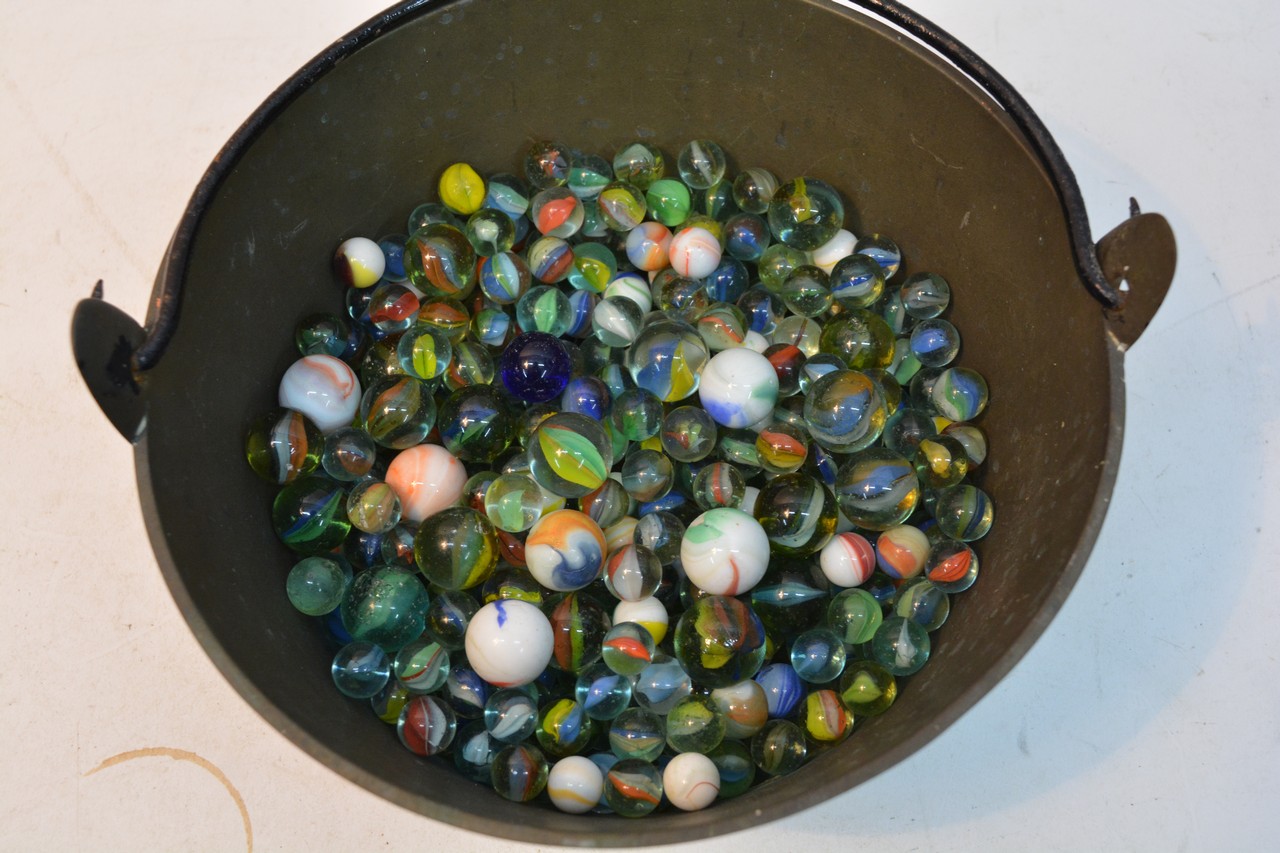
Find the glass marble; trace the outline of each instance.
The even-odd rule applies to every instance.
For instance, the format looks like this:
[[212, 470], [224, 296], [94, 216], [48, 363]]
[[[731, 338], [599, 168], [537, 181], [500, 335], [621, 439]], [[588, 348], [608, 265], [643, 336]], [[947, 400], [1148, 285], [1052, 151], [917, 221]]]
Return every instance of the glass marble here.
[[724, 717], [726, 725], [724, 737], [732, 739], [743, 739], [751, 737], [762, 728], [768, 719], [768, 701], [763, 687], [752, 678], [710, 691], [709, 698]]
[[708, 756], [718, 769], [720, 781], [718, 795], [719, 799], [730, 799], [745, 793], [755, 781], [756, 767], [748, 747], [737, 740], [726, 740]]
[[291, 568], [286, 580], [286, 593], [292, 605], [302, 613], [313, 616], [320, 616], [334, 611], [340, 604], [353, 577], [351, 565], [345, 558], [335, 554], [305, 557]]
[[920, 486], [913, 467], [908, 461], [892, 451], [882, 448], [869, 448], [851, 456], [839, 469], [835, 492], [840, 509], [855, 525], [868, 530], [882, 531], [906, 521], [920, 500]]
[[872, 233], [859, 238], [855, 245], [855, 253], [867, 256], [876, 262], [883, 272], [886, 280], [892, 278], [897, 272], [900, 266], [902, 257], [900, 249], [893, 240], [882, 234]]
[[569, 380], [572, 369], [572, 362], [565, 346], [554, 336], [540, 332], [526, 332], [513, 340], [504, 351], [499, 361], [499, 373], [503, 385], [512, 395], [525, 402], [538, 403], [554, 399], [561, 395]]
[[821, 352], [837, 355], [852, 369], [887, 368], [892, 362], [895, 341], [893, 331], [880, 317], [868, 310], [855, 308], [847, 311], [824, 325], [819, 341]]
[[772, 474], [783, 474], [797, 471], [806, 461], [808, 453], [807, 441], [809, 436], [803, 427], [776, 420], [759, 429], [756, 440], [757, 459], [761, 468]]
[[457, 731], [457, 717], [449, 705], [435, 696], [418, 696], [411, 699], [404, 705], [397, 723], [397, 733], [403, 745], [412, 752], [421, 756], [432, 756], [446, 751], [452, 743]]
[[778, 554], [800, 556], [812, 554], [823, 548], [835, 532], [837, 520], [837, 509], [834, 496], [826, 486], [805, 473], [789, 473], [775, 478], [762, 487], [756, 502], [754, 514], [769, 538], [771, 550]]
[[493, 687], [487, 682], [473, 669], [468, 666], [454, 664], [451, 669], [444, 686], [438, 695], [445, 699], [458, 717], [464, 719], [481, 719], [489, 696], [493, 691]]
[[736, 595], [748, 591], [763, 577], [769, 559], [769, 539], [757, 519], [741, 510], [732, 508], [717, 508], [701, 513], [687, 529], [680, 546], [680, 558], [687, 577], [700, 588], [714, 595]]
[[929, 319], [918, 322], [912, 329], [909, 341], [911, 355], [925, 368], [940, 368], [948, 365], [956, 359], [960, 349], [960, 335], [956, 328], [945, 319]]
[[643, 626], [634, 622], [616, 622], [603, 638], [601, 653], [603, 663], [613, 672], [628, 677], [637, 675], [652, 662], [656, 648], [652, 634]]
[[332, 268], [347, 285], [354, 288], [367, 288], [377, 283], [382, 277], [385, 270], [385, 257], [377, 243], [365, 237], [356, 236], [343, 241], [337, 248], [332, 259]]
[[792, 396], [801, 390], [807, 359], [803, 352], [795, 345], [785, 344], [771, 344], [762, 354], [771, 364], [778, 378], [780, 399]]
[[327, 552], [342, 544], [351, 528], [346, 512], [346, 493], [342, 485], [320, 475], [311, 474], [299, 477], [281, 490], [274, 500], [272, 508], [272, 521], [276, 534], [287, 547], [299, 553], [309, 555]]
[[668, 247], [670, 265], [679, 275], [694, 279], [703, 279], [715, 270], [720, 263], [723, 249], [717, 236], [705, 228], [696, 226], [683, 228], [674, 234]]
[[512, 251], [504, 251], [485, 258], [480, 267], [478, 280], [480, 289], [486, 298], [499, 305], [513, 305], [530, 289], [532, 274], [524, 258]]
[[753, 678], [765, 692], [768, 714], [771, 719], [787, 717], [794, 711], [803, 696], [803, 686], [800, 678], [789, 664], [777, 663], [765, 665]]
[[785, 312], [785, 308], [781, 299], [758, 284], [746, 291], [737, 301], [737, 305], [747, 319], [749, 330], [766, 335], [772, 333]]
[[777, 375], [768, 359], [744, 347], [719, 352], [707, 361], [702, 371], [698, 392], [703, 407], [716, 423], [730, 428], [743, 428], [757, 423], [769, 414], [777, 403], [779, 386]]
[[918, 446], [913, 460], [918, 477], [923, 487], [936, 490], [959, 484], [967, 474], [969, 469], [969, 460], [964, 447], [957, 439], [944, 435], [922, 439]]
[[271, 411], [255, 420], [248, 430], [245, 442], [245, 454], [251, 468], [264, 481], [280, 485], [291, 483], [299, 477], [315, 471], [321, 462], [321, 456], [326, 440], [316, 425], [300, 412], [279, 408]]
[[622, 759], [605, 774], [605, 799], [611, 809], [622, 817], [641, 817], [654, 811], [663, 800], [662, 773], [650, 762], [637, 759]]
[[720, 262], [715, 269], [702, 280], [707, 295], [714, 302], [735, 304], [747, 291], [751, 284], [751, 273], [743, 262], [723, 252]]
[[772, 776], [783, 776], [793, 772], [803, 765], [807, 758], [807, 748], [803, 731], [792, 721], [780, 719], [772, 719], [751, 739], [750, 748], [753, 760], [759, 769]]
[[491, 483], [485, 493], [484, 508], [486, 516], [496, 528], [513, 533], [528, 530], [542, 516], [545, 492], [529, 475], [522, 473], [513, 473], [500, 476]]
[[471, 334], [478, 342], [493, 348], [501, 348], [506, 342], [513, 327], [512, 319], [506, 312], [499, 308], [488, 304], [475, 313], [471, 325]]
[[542, 710], [535, 733], [538, 744], [546, 755], [555, 759], [578, 753], [585, 749], [593, 734], [594, 726], [583, 705], [574, 699], [561, 698], [551, 702]]
[[474, 290], [477, 255], [474, 248], [461, 229], [451, 224], [435, 223], [412, 233], [406, 245], [404, 257], [406, 272], [413, 286], [427, 296], [465, 299]]
[[450, 671], [450, 660], [448, 651], [438, 643], [427, 639], [420, 638], [403, 646], [395, 656], [392, 668], [395, 678], [412, 694], [426, 694], [433, 693], [445, 684]]
[[820, 573], [809, 562], [780, 558], [774, 560], [762, 580], [751, 590], [750, 603], [774, 641], [785, 644], [796, 635], [815, 624], [822, 618], [829, 600], [829, 592]]
[[893, 614], [909, 619], [931, 633], [944, 624], [950, 613], [950, 600], [948, 594], [932, 582], [925, 578], [917, 577], [906, 582], [898, 590], [890, 604], [890, 609]]
[[986, 436], [980, 428], [971, 424], [961, 423], [953, 423], [946, 426], [942, 431], [942, 435], [956, 439], [963, 447], [970, 464], [969, 468], [975, 468], [981, 465], [986, 458], [987, 452], [987, 443]]
[[492, 758], [490, 781], [495, 791], [504, 798], [514, 802], [527, 802], [538, 796], [546, 787], [549, 770], [548, 763], [542, 752], [535, 746], [524, 744], [512, 744], [500, 749]]
[[939, 541], [935, 541], [923, 574], [940, 589], [950, 593], [961, 592], [971, 587], [976, 581], [979, 570], [979, 559], [973, 547], [948, 537]]
[[806, 357], [811, 359], [819, 353], [822, 326], [812, 319], [791, 315], [781, 319], [768, 338], [770, 344], [790, 344], [798, 347]]
[[570, 167], [566, 185], [579, 198], [585, 199], [594, 198], [599, 192], [613, 177], [613, 170], [610, 162], [599, 155], [574, 151], [570, 157]]
[[845, 705], [840, 694], [835, 689], [823, 689], [809, 692], [797, 713], [797, 722], [810, 743], [825, 746], [842, 742], [851, 734], [854, 724], [854, 716]]
[[601, 487], [579, 499], [579, 509], [590, 516], [603, 530], [608, 528], [630, 514], [634, 503], [617, 479], [610, 478], [603, 483]]
[[718, 798], [720, 789], [720, 772], [712, 759], [699, 752], [686, 752], [672, 758], [663, 771], [663, 787], [665, 796], [671, 804], [684, 811], [695, 811], [708, 807]]
[[656, 555], [649, 549], [640, 545], [628, 544], [610, 554], [604, 566], [604, 579], [607, 590], [621, 601], [640, 601], [653, 595], [662, 580], [662, 567]]
[[403, 333], [414, 324], [421, 305], [418, 295], [404, 284], [389, 282], [377, 286], [370, 298], [367, 308], [369, 322], [380, 332], [387, 335]]
[[567, 593], [554, 597], [546, 604], [545, 609], [553, 630], [554, 642], [552, 665], [563, 671], [578, 674], [600, 659], [603, 639], [612, 625], [611, 617], [594, 598], [581, 591]]
[[480, 588], [479, 598], [485, 603], [497, 600], [513, 599], [525, 601], [540, 606], [544, 605], [546, 596], [545, 592], [524, 566], [510, 565], [500, 566]]
[[692, 692], [692, 680], [678, 660], [667, 655], [657, 654], [652, 663], [639, 673], [633, 686], [633, 694], [636, 705], [664, 716], [679, 701]]
[[611, 231], [626, 233], [639, 225], [644, 219], [647, 209], [647, 204], [643, 191], [637, 186], [620, 179], [604, 186], [597, 198], [598, 209], [605, 224]]
[[371, 698], [383, 689], [390, 678], [390, 662], [385, 652], [375, 642], [357, 641], [346, 645], [335, 654], [331, 667], [332, 678], [337, 689], [348, 697], [360, 699]]
[[818, 266], [806, 264], [795, 268], [787, 277], [780, 290], [779, 294], [787, 308], [797, 315], [805, 317], [816, 317], [828, 311], [833, 301], [828, 274]]
[[[459, 217], [442, 204], [435, 202], [426, 202], [415, 207], [411, 212], [406, 221], [406, 230], [410, 235], [431, 224], [444, 223], [459, 227], [463, 224]], [[403, 251], [400, 259], [403, 266]]]
[[490, 735], [497, 741], [504, 744], [517, 744], [534, 735], [539, 723], [539, 712], [535, 696], [529, 687], [497, 689], [487, 698], [483, 714], [483, 724]]
[[479, 605], [471, 595], [465, 592], [445, 590], [433, 595], [427, 610], [425, 629], [428, 636], [447, 650], [453, 651], [463, 649], [466, 629], [470, 620], [479, 609]]
[[970, 542], [982, 538], [988, 533], [994, 522], [994, 509], [991, 499], [983, 490], [968, 484], [961, 484], [938, 491], [932, 510], [940, 531], [948, 537], [963, 542]]
[[[673, 228], [685, 222], [692, 210], [692, 199], [688, 186], [677, 179], [662, 178], [652, 182], [645, 190], [645, 197], [647, 213], [652, 219], [665, 228]], [[641, 269], [647, 268], [636, 264]]]
[[430, 388], [420, 380], [407, 375], [388, 377], [377, 381], [365, 391], [360, 404], [360, 423], [377, 444], [391, 449], [403, 449], [417, 445], [424, 441], [434, 426], [437, 414], [435, 401]]
[[389, 652], [394, 652], [421, 635], [424, 629], [429, 597], [422, 583], [414, 573], [400, 568], [387, 567], [362, 572], [351, 582], [340, 606], [340, 614], [343, 626], [353, 639], [376, 643]]
[[546, 791], [553, 804], [558, 810], [571, 814], [583, 814], [594, 810], [604, 795], [604, 771], [588, 758], [583, 756], [568, 756], [558, 760], [549, 770]]
[[422, 574], [433, 584], [447, 590], [463, 590], [478, 585], [490, 575], [498, 561], [497, 541], [494, 528], [485, 515], [470, 507], [453, 506], [431, 515], [423, 521], [415, 538], [415, 559]]
[[707, 189], [716, 184], [725, 176], [726, 160], [724, 152], [718, 144], [710, 140], [693, 140], [686, 144], [677, 157], [677, 169], [684, 183], [692, 189]]
[[830, 277], [830, 287], [834, 301], [842, 307], [850, 309], [864, 309], [872, 307], [881, 297], [885, 288], [885, 276], [879, 264], [867, 255], [854, 253], [838, 261], [832, 269]]
[[975, 370], [961, 367], [952, 367], [944, 370], [938, 375], [929, 392], [929, 399], [936, 411], [944, 417], [952, 421], [961, 422], [972, 420], [982, 413], [989, 400], [988, 386], [983, 376]]
[[908, 525], [895, 525], [882, 532], [875, 542], [878, 566], [888, 576], [895, 579], [902, 579], [914, 577], [922, 571], [928, 559], [931, 547], [928, 537], [918, 528]]
[[654, 760], [663, 753], [666, 743], [666, 723], [664, 717], [654, 712], [641, 707], [632, 707], [626, 709], [613, 719], [608, 732], [608, 738], [611, 752], [620, 759]]
[[458, 730], [452, 745], [455, 766], [463, 776], [473, 782], [489, 785], [492, 760], [502, 745], [491, 736], [480, 721], [471, 721]]
[[764, 626], [749, 605], [735, 598], [713, 595], [698, 599], [681, 617], [674, 632], [674, 652], [681, 666], [699, 686], [711, 688], [726, 687], [754, 676], [764, 661], [765, 645]]
[[523, 179], [509, 173], [497, 173], [489, 177], [483, 207], [498, 209], [514, 220], [524, 215], [528, 208], [528, 189]]
[[718, 507], [739, 507], [746, 490], [745, 480], [737, 468], [727, 462], [714, 462], [699, 470], [692, 484], [693, 498], [701, 509], [708, 510]]
[[353, 526], [368, 533], [386, 533], [399, 523], [401, 515], [400, 502], [394, 491], [384, 482], [372, 479], [365, 479], [353, 486], [347, 497], [347, 515]]
[[333, 479], [348, 483], [354, 482], [369, 473], [378, 457], [378, 448], [370, 434], [357, 427], [344, 427], [335, 430], [324, 437], [324, 449], [320, 454], [320, 465]]
[[612, 162], [615, 177], [620, 181], [628, 182], [640, 188], [646, 188], [654, 181], [665, 175], [665, 162], [661, 150], [644, 142], [636, 141], [625, 146], [616, 153]]
[[599, 423], [584, 415], [562, 412], [550, 416], [538, 425], [529, 446], [530, 471], [538, 484], [552, 493], [568, 498], [580, 498], [601, 487], [608, 476], [614, 460], [612, 443]]
[[472, 214], [480, 208], [486, 195], [486, 188], [483, 180], [471, 165], [464, 163], [455, 163], [446, 168], [442, 173], [437, 186], [441, 203], [452, 212], [464, 215]]
[[607, 297], [595, 305], [592, 315], [592, 331], [597, 339], [608, 347], [627, 347], [639, 336], [643, 319], [640, 307], [630, 300], [620, 297]]
[[618, 297], [629, 299], [640, 307], [642, 311], [647, 313], [652, 307], [652, 297], [647, 280], [635, 273], [628, 272], [619, 274], [609, 285], [603, 294], [605, 298]]
[[567, 185], [572, 155], [571, 149], [559, 141], [544, 141], [534, 142], [528, 150], [523, 161], [524, 177], [535, 190]]
[[327, 355], [310, 355], [296, 361], [285, 371], [278, 388], [278, 402], [281, 408], [298, 411], [313, 423], [323, 434], [351, 424], [361, 401], [361, 385], [351, 368], [341, 360]]
[[548, 620], [536, 605], [517, 600], [500, 600], [485, 604], [470, 620], [467, 627], [464, 646], [469, 664], [487, 683], [501, 688], [522, 686], [535, 680], [549, 664], [553, 648], [553, 630]]
[[732, 193], [735, 204], [743, 211], [750, 214], [762, 214], [768, 212], [769, 204], [778, 188], [778, 180], [770, 171], [759, 167], [750, 167], [739, 173], [733, 181]]
[[408, 330], [400, 337], [396, 347], [396, 356], [401, 367], [407, 375], [420, 380], [433, 380], [445, 373], [452, 358], [453, 347], [448, 337], [437, 329], [429, 326], [417, 326]]
[[519, 299], [516, 306], [516, 319], [521, 328], [528, 332], [542, 332], [558, 338], [564, 336], [570, 326], [572, 318], [572, 309], [565, 293], [553, 286], [540, 285], [532, 288]]
[[598, 662], [585, 669], [579, 676], [575, 685], [575, 698], [585, 711], [588, 717], [594, 720], [612, 720], [630, 705], [632, 688], [630, 679], [614, 672], [604, 662]]
[[828, 628], [818, 627], [803, 632], [792, 642], [789, 658], [793, 669], [803, 681], [814, 684], [825, 684], [837, 678], [843, 670], [846, 660], [846, 650], [841, 637]]
[[526, 251], [526, 260], [532, 277], [543, 284], [554, 284], [565, 280], [574, 266], [574, 253], [571, 245], [561, 238], [550, 236], [541, 236], [531, 242]]
[[839, 194], [833, 187], [820, 180], [802, 177], [793, 179], [779, 186], [770, 200], [767, 212], [771, 231], [776, 239], [793, 248], [804, 251], [815, 249], [830, 240], [842, 226], [844, 221], [844, 206]]
[[370, 698], [370, 707], [379, 720], [389, 725], [396, 725], [406, 703], [413, 697], [397, 680], [391, 679], [380, 691]]
[[869, 591], [860, 588], [843, 590], [832, 599], [827, 612], [827, 624], [843, 641], [848, 646], [855, 646], [870, 641], [884, 620], [881, 605]]
[[587, 515], [577, 510], [563, 509], [545, 515], [534, 524], [525, 543], [525, 553], [528, 570], [544, 588], [554, 591], [568, 591], [581, 589], [599, 578], [603, 569], [607, 546], [602, 529]]
[[848, 662], [838, 684], [838, 692], [846, 707], [857, 717], [879, 716], [893, 704], [897, 694], [896, 680], [892, 673], [879, 664], [869, 660], [857, 660]]
[[327, 313], [310, 314], [301, 319], [295, 328], [294, 342], [302, 356], [318, 354], [341, 358], [350, 350], [351, 327], [338, 315]]
[[690, 752], [704, 754], [715, 749], [724, 740], [727, 724], [725, 716], [707, 695], [693, 694], [678, 701], [667, 714], [666, 729], [667, 745], [678, 754]]
[[915, 622], [894, 614], [885, 619], [871, 640], [870, 649], [872, 659], [895, 676], [904, 676], [916, 673], [927, 663], [930, 653], [930, 639], [926, 630]]
[[695, 327], [710, 352], [716, 353], [741, 347], [744, 343], [747, 330], [746, 316], [737, 306], [724, 302], [715, 302], [699, 313], [696, 319]]
[[462, 460], [488, 462], [493, 460], [506, 450], [514, 438], [515, 422], [507, 401], [497, 389], [489, 385], [472, 385], [454, 390], [440, 405], [437, 422], [441, 439], [447, 450]]
[[460, 342], [467, 332], [471, 319], [469, 311], [455, 298], [437, 296], [435, 297], [424, 297], [418, 316], [418, 325], [436, 329], [446, 336], [457, 349]]
[[663, 417], [662, 401], [651, 391], [644, 388], [634, 388], [626, 390], [615, 399], [610, 415], [611, 425], [628, 441], [641, 441], [657, 434], [661, 428]]
[[714, 420], [701, 408], [694, 406], [680, 406], [667, 413], [662, 422], [661, 440], [663, 449], [674, 461], [686, 463], [695, 462], [706, 458], [715, 448], [718, 435]]
[[883, 443], [886, 448], [906, 458], [914, 458], [920, 444], [925, 439], [938, 435], [933, 419], [927, 412], [908, 403], [887, 419], [883, 435]]
[[582, 201], [573, 190], [565, 186], [557, 186], [544, 189], [535, 194], [531, 200], [528, 217], [540, 234], [561, 238], [568, 238], [577, 233], [582, 226], [584, 217]]
[[939, 317], [949, 307], [951, 291], [949, 284], [942, 276], [933, 273], [923, 272], [908, 277], [899, 288], [899, 296], [908, 315], [918, 320], [926, 320]]
[[479, 257], [488, 258], [510, 251], [515, 242], [516, 230], [514, 223], [504, 212], [494, 208], [481, 208], [472, 213], [466, 222], [464, 233]]
[[650, 502], [662, 497], [670, 491], [674, 478], [674, 471], [671, 461], [659, 451], [642, 449], [630, 452], [624, 461], [621, 471], [623, 486], [632, 497], [641, 502]]
[[855, 532], [837, 533], [822, 549], [819, 556], [819, 564], [824, 575], [833, 585], [844, 588], [858, 587], [869, 579], [876, 566], [876, 555], [873, 546], [866, 538]]
[[771, 235], [767, 222], [760, 216], [754, 213], [739, 213], [728, 220], [725, 224], [725, 253], [738, 260], [752, 263], [760, 261], [771, 240]]

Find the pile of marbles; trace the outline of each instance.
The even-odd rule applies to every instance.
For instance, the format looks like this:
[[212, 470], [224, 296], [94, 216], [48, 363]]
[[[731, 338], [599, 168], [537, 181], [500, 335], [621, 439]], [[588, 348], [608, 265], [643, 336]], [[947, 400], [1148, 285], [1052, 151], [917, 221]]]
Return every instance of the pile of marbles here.
[[723, 150], [705, 139], [684, 146], [671, 176], [660, 149], [635, 141], [609, 160], [547, 141], [531, 146], [519, 175], [480, 176], [469, 164], [453, 164], [439, 178], [439, 199], [412, 210], [403, 236], [348, 239], [338, 247], [333, 266], [346, 285], [346, 311], [304, 317], [295, 328], [300, 357], [279, 381], [279, 407], [250, 426], [245, 450], [253, 471], [280, 489], [271, 516], [280, 540], [301, 556], [285, 582], [295, 608], [322, 620], [335, 647], [331, 677], [342, 694], [364, 701], [419, 756], [450, 754], [463, 775], [516, 802], [545, 795], [563, 811], [645, 815], [663, 804], [695, 810], [797, 768], [891, 706], [901, 678], [919, 671], [955, 594], [974, 584], [980, 564], [972, 546], [993, 523], [992, 501], [967, 479], [987, 455], [979, 417], [989, 396], [981, 374], [956, 364], [960, 334], [946, 319], [950, 284], [935, 273], [900, 276], [901, 254], [890, 238], [849, 233], [839, 192], [807, 176], [782, 182], [764, 168], [745, 168], [729, 181]]

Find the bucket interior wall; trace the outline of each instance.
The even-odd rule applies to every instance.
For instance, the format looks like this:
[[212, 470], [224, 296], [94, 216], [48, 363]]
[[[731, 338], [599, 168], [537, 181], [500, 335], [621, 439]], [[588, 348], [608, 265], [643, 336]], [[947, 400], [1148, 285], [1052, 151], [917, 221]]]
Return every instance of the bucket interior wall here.
[[1050, 185], [1003, 114], [943, 64], [892, 31], [838, 7], [808, 2], [565, 2], [553, 4], [494, 1], [430, 5], [324, 72], [250, 141], [207, 207], [185, 269], [185, 299], [180, 327], [160, 365], [149, 376], [150, 414], [139, 452], [140, 488], [159, 559], [195, 631], [233, 682], [268, 719], [327, 764], [399, 803], [476, 830], [533, 841], [634, 844], [639, 826], [616, 818], [578, 818], [507, 802], [458, 778], [450, 763], [417, 759], [360, 703], [339, 696], [328, 678], [328, 650], [317, 622], [294, 612], [282, 591], [293, 557], [275, 538], [268, 517], [274, 489], [257, 480], [243, 461], [243, 432], [252, 418], [275, 405], [277, 379], [294, 358], [293, 325], [306, 312], [342, 310], [342, 292], [328, 265], [340, 239], [402, 232], [410, 209], [436, 197], [435, 180], [447, 164], [466, 159], [482, 173], [516, 170], [530, 141], [553, 138], [608, 156], [634, 137], [656, 142], [670, 159], [689, 138], [717, 139], [738, 168], [761, 165], [783, 178], [806, 174], [832, 183], [847, 196], [851, 231], [889, 234], [902, 247], [909, 271], [934, 270], [953, 284], [952, 320], [965, 338], [959, 363], [984, 373], [992, 390], [992, 405], [980, 422], [990, 437], [990, 458], [976, 481], [994, 496], [998, 518], [992, 535], [977, 544], [983, 570], [973, 590], [955, 598], [951, 619], [935, 636], [934, 660], [905, 684], [896, 707], [796, 773], [701, 813], [657, 815], [643, 825], [646, 842], [689, 840], [792, 813], [869, 777], [914, 750], [971, 705], [1019, 658], [1061, 602], [1091, 545], [1113, 427], [1113, 364], [1098, 305], [1085, 294], [1071, 265], [1062, 213]]

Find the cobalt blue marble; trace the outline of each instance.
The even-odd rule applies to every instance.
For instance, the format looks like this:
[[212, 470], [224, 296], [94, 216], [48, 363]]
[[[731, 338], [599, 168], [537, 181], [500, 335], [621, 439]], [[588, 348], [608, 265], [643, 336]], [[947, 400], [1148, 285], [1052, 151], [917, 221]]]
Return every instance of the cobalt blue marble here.
[[565, 346], [554, 336], [540, 332], [528, 332], [517, 337], [505, 349], [499, 361], [499, 375], [504, 386], [512, 395], [527, 402], [546, 402], [562, 394], [568, 383], [572, 370], [572, 360]]

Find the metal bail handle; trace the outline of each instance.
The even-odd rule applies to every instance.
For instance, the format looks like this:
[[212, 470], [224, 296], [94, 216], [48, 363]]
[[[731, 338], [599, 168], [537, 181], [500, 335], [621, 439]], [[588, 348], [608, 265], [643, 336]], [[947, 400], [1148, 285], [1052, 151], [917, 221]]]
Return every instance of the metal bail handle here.
[[[1126, 296], [1110, 283], [1101, 266], [1078, 185], [1073, 172], [1051, 134], [1028, 104], [996, 70], [944, 30], [893, 0], [851, 0], [847, 1], [896, 25], [938, 53], [986, 89], [1023, 132], [1053, 182], [1066, 218], [1075, 266], [1084, 285], [1103, 306], [1114, 311], [1122, 307]], [[150, 320], [129, 359], [132, 370], [140, 374], [156, 366], [171, 341], [179, 319], [182, 297], [181, 276], [161, 272], [161, 287], [153, 302]], [[184, 258], [200, 216], [189, 209], [168, 251], [167, 258]], [[381, 29], [412, 12], [419, 5], [414, 1], [383, 14], [377, 23], [361, 32], [362, 37], [377, 35]], [[326, 54], [326, 59], [337, 59], [337, 55], [357, 48], [364, 38], [345, 39]], [[196, 199], [209, 196], [217, 176], [207, 173], [195, 195]]]

